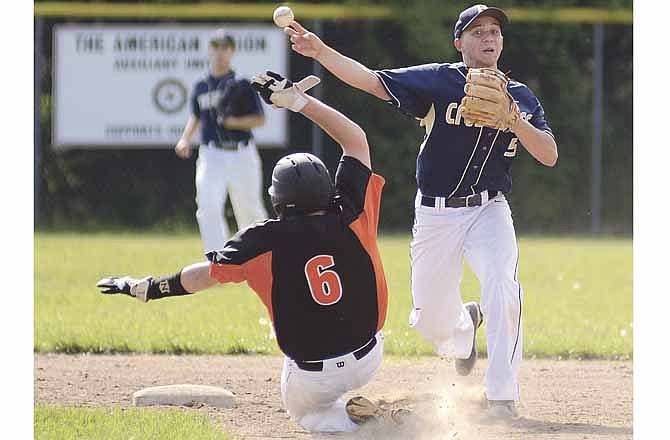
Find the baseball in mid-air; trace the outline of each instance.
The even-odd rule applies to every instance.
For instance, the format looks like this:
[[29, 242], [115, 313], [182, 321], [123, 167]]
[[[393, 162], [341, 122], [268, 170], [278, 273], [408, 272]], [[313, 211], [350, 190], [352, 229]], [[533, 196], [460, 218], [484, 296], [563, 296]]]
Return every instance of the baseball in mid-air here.
[[274, 22], [278, 27], [283, 28], [289, 26], [294, 19], [294, 14], [291, 8], [287, 6], [280, 6], [275, 9], [273, 14], [273, 18]]

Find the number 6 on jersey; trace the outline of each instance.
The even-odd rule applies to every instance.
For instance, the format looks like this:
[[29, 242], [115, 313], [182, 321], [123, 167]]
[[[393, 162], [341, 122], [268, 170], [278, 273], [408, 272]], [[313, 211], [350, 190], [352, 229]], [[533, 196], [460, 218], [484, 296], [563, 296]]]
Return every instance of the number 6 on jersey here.
[[339, 275], [334, 270], [330, 270], [335, 266], [334, 258], [330, 255], [318, 255], [307, 261], [304, 270], [311, 294], [315, 302], [321, 305], [332, 305], [338, 302], [342, 296], [342, 285]]

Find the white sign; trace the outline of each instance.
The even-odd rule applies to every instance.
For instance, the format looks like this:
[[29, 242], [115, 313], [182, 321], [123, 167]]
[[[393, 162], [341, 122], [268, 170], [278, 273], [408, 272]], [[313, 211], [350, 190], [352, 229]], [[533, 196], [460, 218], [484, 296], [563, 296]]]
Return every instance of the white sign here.
[[[190, 98], [194, 84], [208, 73], [208, 40], [214, 30], [222, 26], [236, 41], [237, 50], [232, 60], [232, 66], [237, 78], [249, 78], [254, 74], [268, 70], [287, 74], [287, 38], [281, 30], [272, 25], [146, 25], [57, 25], [54, 30], [53, 129], [52, 137], [54, 147], [125, 147], [148, 148], [173, 147], [180, 136], [191, 113]], [[257, 145], [264, 146], [285, 146], [288, 138], [286, 110], [273, 110], [263, 102], [266, 119], [264, 126], [253, 130]]]

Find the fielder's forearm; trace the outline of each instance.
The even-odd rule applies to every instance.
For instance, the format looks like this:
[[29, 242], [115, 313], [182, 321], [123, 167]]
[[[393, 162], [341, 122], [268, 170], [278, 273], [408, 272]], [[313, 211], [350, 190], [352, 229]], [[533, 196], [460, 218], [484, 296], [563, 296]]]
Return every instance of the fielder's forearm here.
[[356, 158], [369, 168], [371, 167], [370, 162], [370, 158], [366, 135], [363, 129], [354, 122], [340, 112], [312, 97], [305, 95], [308, 101], [301, 111], [301, 113], [318, 125], [331, 137], [342, 146], [345, 154]]
[[545, 166], [553, 167], [556, 163], [558, 158], [557, 146], [553, 136], [536, 128], [523, 119], [520, 119], [517, 125], [514, 129], [515, 134], [526, 149], [533, 157]]
[[199, 129], [200, 125], [200, 120], [194, 117], [195, 116], [190, 116], [183, 131], [181, 138], [188, 142], [189, 142], [195, 132]]
[[377, 75], [365, 66], [357, 61], [345, 56], [334, 49], [326, 45], [316, 59], [325, 68], [342, 81], [351, 86], [357, 88], [375, 96], [385, 101], [391, 99]]
[[246, 131], [261, 126], [266, 122], [264, 116], [256, 115], [246, 115], [244, 116], [239, 116], [229, 117], [224, 120], [225, 127], [229, 129], [240, 130]]

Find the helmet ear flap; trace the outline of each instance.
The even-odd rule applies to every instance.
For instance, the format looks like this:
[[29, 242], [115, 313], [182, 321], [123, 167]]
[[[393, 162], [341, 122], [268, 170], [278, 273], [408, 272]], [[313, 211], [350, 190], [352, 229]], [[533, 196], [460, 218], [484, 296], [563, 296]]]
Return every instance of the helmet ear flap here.
[[273, 204], [273, 209], [275, 213], [278, 218], [282, 218], [283, 211], [282, 206], [281, 204]]
[[269, 191], [271, 198], [271, 203], [275, 214], [277, 218], [284, 218], [287, 212], [286, 207], [286, 203], [279, 198], [272, 190], [272, 187], [270, 187]]
[[281, 204], [277, 197], [275, 193], [274, 187], [272, 185], [268, 188], [267, 192], [270, 197], [271, 201], [271, 203], [274, 212], [277, 217], [281, 217]]

